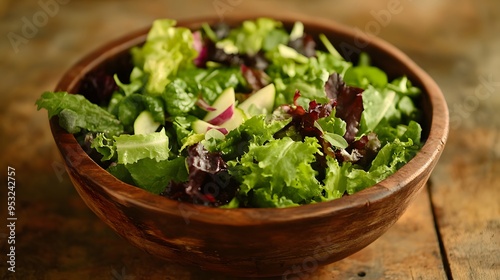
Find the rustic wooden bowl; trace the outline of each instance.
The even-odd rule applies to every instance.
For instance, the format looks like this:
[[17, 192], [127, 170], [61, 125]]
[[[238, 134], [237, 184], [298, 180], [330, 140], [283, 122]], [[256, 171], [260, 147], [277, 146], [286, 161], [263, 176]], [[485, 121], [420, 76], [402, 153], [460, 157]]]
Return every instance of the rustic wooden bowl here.
[[[353, 195], [333, 201], [283, 209], [220, 209], [182, 203], [149, 193], [139, 188], [123, 183], [105, 171], [84, 152], [73, 135], [65, 132], [54, 117], [50, 122], [55, 141], [64, 159], [68, 173], [77, 191], [88, 206], [101, 219], [120, 235], [136, 246], [154, 255], [179, 264], [189, 265], [237, 276], [286, 276], [295, 273], [309, 274], [319, 266], [337, 261], [358, 251], [370, 244], [390, 228], [404, 212], [428, 179], [444, 147], [448, 132], [448, 109], [442, 93], [434, 81], [409, 58], [396, 48], [379, 39], [361, 34], [330, 21], [302, 18], [277, 18], [290, 27], [295, 20], [301, 20], [310, 34], [325, 33], [347, 59], [355, 59], [360, 51], [370, 53], [374, 64], [382, 68], [392, 77], [407, 75], [412, 82], [424, 91], [420, 104], [424, 114], [423, 130], [426, 141], [422, 149], [412, 160], [393, 175], [376, 185]], [[79, 94], [82, 79], [87, 73], [104, 69], [110, 73], [121, 71], [118, 61], [126, 59], [129, 48], [144, 42], [148, 29], [144, 29], [118, 40], [88, 55], [68, 71], [57, 86], [57, 89]], [[177, 25], [198, 28], [202, 22], [217, 23], [217, 18], [182, 21]], [[226, 19], [231, 25], [241, 22], [244, 18]]]

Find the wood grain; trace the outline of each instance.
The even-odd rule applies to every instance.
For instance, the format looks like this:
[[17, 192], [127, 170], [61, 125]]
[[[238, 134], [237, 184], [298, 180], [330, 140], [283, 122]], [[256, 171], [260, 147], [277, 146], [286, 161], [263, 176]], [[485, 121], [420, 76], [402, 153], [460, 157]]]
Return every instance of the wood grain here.
[[[500, 176], [500, 157], [498, 146], [500, 139], [500, 130], [480, 128], [471, 129], [464, 135], [459, 131], [455, 131], [451, 136], [452, 141], [443, 158], [443, 166], [437, 169], [433, 177], [432, 194], [432, 202], [437, 215], [437, 220], [450, 266], [452, 276], [456, 279], [500, 279]], [[458, 133], [462, 134], [458, 138]]]
[[[328, 266], [330, 273], [326, 279], [425, 279], [445, 279], [445, 275], [436, 233], [433, 222], [427, 187], [422, 192], [408, 210], [390, 230], [367, 248], [339, 262]], [[365, 275], [363, 278], [358, 275]]]

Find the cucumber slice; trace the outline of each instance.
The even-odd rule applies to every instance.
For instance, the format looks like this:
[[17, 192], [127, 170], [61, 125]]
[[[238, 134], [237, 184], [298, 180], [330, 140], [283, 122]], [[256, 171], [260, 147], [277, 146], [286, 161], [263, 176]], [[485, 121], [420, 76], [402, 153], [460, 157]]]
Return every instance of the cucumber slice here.
[[247, 116], [253, 116], [261, 114], [267, 114], [272, 112], [274, 105], [276, 92], [274, 84], [270, 84], [256, 92], [238, 106], [238, 108], [244, 111]]
[[237, 108], [235, 108], [235, 110], [231, 119], [219, 126], [228, 130], [226, 131], [230, 131], [237, 128], [238, 127], [247, 119], [246, 114], [241, 109]]
[[224, 128], [217, 126], [211, 124], [202, 120], [196, 119], [191, 125], [194, 132], [198, 134], [205, 134], [208, 130], [212, 129], [216, 129], [223, 133], [223, 134], [227, 134], [228, 132], [226, 128]]
[[159, 122], [154, 121], [154, 119], [152, 115], [149, 111], [142, 111], [138, 116], [134, 122], [134, 134], [149, 134], [154, 132], [159, 128], [160, 124]]
[[235, 102], [235, 93], [233, 88], [228, 88], [223, 91], [219, 97], [214, 102], [211, 107], [216, 109], [207, 113], [203, 120], [211, 124], [215, 125], [219, 125], [225, 122], [231, 118], [233, 114], [234, 110]]

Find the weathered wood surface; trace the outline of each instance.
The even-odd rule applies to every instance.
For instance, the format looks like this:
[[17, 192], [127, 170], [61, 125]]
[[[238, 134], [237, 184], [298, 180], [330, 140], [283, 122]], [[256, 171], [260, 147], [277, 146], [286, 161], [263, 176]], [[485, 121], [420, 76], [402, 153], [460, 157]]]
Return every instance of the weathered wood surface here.
[[[482, 128], [470, 129], [449, 146], [448, 150], [443, 159], [444, 166], [436, 170], [432, 187], [432, 202], [436, 213], [439, 229], [444, 245], [452, 276], [456, 279], [500, 279], [500, 175], [499, 144], [500, 138], [500, 131]], [[452, 136], [458, 136], [456, 131]]]
[[[157, 17], [187, 18], [192, 15], [221, 15], [254, 11], [288, 11], [330, 18], [358, 28], [362, 32], [374, 33], [398, 46], [434, 77], [444, 92], [450, 107], [452, 127], [447, 147], [431, 179], [430, 194], [424, 191], [400, 220], [381, 238], [360, 252], [344, 260], [315, 271], [309, 279], [444, 279], [450, 276], [456, 279], [500, 279], [500, 117], [498, 113], [500, 106], [500, 36], [500, 3], [496, 1], [399, 1], [399, 8], [388, 14], [390, 0], [340, 2], [319, 0], [303, 6], [303, 1], [251, 1], [231, 1], [238, 4], [224, 10], [216, 9], [213, 1], [112, 1], [73, 1], [59, 7], [59, 11], [15, 52], [7, 36], [10, 31], [22, 35], [23, 17], [30, 19], [43, 8], [35, 1], [2, 1], [0, 6], [0, 160], [4, 171], [8, 165], [16, 168], [18, 213], [17, 236], [17, 274], [6, 273], [5, 253], [7, 249], [5, 228], [0, 233], [0, 277], [7, 279], [231, 279], [226, 277], [170, 264], [149, 256], [131, 246], [106, 227], [83, 203], [60, 168], [62, 163], [51, 137], [45, 112], [34, 111], [34, 100], [45, 90], [52, 90], [64, 71], [84, 54], [107, 41], [147, 25]], [[5, 221], [4, 205], [2, 201], [0, 220]], [[0, 200], [6, 201], [4, 189], [1, 190]], [[438, 249], [440, 239], [444, 255]]]

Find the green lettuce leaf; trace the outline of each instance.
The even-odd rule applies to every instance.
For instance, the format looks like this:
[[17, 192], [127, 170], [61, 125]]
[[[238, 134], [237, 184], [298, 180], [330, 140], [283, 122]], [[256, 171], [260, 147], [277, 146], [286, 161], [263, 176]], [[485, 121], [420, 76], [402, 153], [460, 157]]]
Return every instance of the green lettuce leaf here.
[[158, 161], [150, 158], [144, 158], [134, 163], [128, 164], [112, 164], [107, 169], [112, 175], [124, 182], [144, 189], [152, 193], [157, 194], [161, 193], [171, 181], [178, 182], [185, 182], [188, 178], [188, 170], [187, 170], [184, 157], [178, 157], [174, 159]]
[[167, 85], [161, 96], [167, 105], [166, 109], [169, 115], [174, 116], [181, 116], [189, 114], [202, 118], [207, 113], [195, 105], [199, 98], [203, 98], [208, 104], [212, 104], [223, 91], [227, 88], [232, 87], [236, 89], [243, 89], [246, 83], [239, 68], [227, 68], [205, 69], [193, 68], [179, 71], [177, 75], [170, 84]]
[[137, 117], [142, 111], [147, 110], [152, 114], [154, 121], [158, 122], [161, 124], [165, 124], [165, 117], [163, 100], [158, 97], [151, 96], [135, 93], [129, 95], [122, 98], [116, 106], [118, 118], [121, 122], [126, 127], [127, 131], [131, 131], [134, 129], [132, 127]]
[[306, 109], [310, 101], [315, 100], [319, 103], [326, 103], [328, 100], [324, 86], [330, 75], [335, 72], [339, 73], [343, 73], [349, 69], [352, 64], [344, 60], [329, 53], [318, 51], [316, 52], [317, 56], [308, 58], [287, 47], [281, 47], [272, 52], [268, 52], [266, 56], [272, 63], [266, 71], [275, 83], [277, 92], [276, 105], [287, 104], [291, 104], [296, 90], [300, 91], [301, 95], [297, 103]]
[[117, 158], [117, 162], [123, 164], [129, 164], [134, 163], [143, 158], [150, 158], [159, 161], [168, 159], [170, 150], [169, 147], [169, 139], [166, 135], [164, 129], [163, 131], [142, 135], [131, 135], [123, 134], [114, 138], [114, 144], [116, 148]]
[[196, 93], [196, 89], [188, 86], [187, 82], [179, 78], [175, 78], [172, 82], [167, 85], [162, 95], [162, 97], [166, 104], [166, 111], [169, 115], [174, 116], [181, 116], [186, 115], [194, 109], [198, 97]]
[[157, 161], [151, 158], [143, 158], [132, 164], [125, 164], [124, 166], [129, 172], [136, 186], [140, 187], [154, 194], [158, 194], [165, 190], [170, 181], [179, 182], [185, 182], [188, 178], [188, 172], [184, 157], [178, 157], [171, 160], [165, 160]]
[[194, 67], [193, 60], [198, 54], [194, 47], [194, 41], [192, 33], [188, 28], [182, 27], [175, 27], [177, 21], [168, 19], [164, 19], [155, 21], [147, 37], [146, 43], [141, 47], [136, 47], [132, 49], [133, 64], [143, 70], [143, 76], [148, 78], [145, 86], [146, 92], [151, 95], [159, 95], [164, 91], [165, 87], [170, 81], [171, 75], [175, 75], [179, 69]]
[[300, 96], [296, 104], [305, 108], [309, 108], [309, 101], [315, 100], [319, 103], [326, 103], [329, 101], [324, 88], [325, 82], [322, 78], [315, 78], [310, 80], [306, 80], [302, 77], [297, 76], [292, 78], [287, 81], [287, 87], [281, 92], [285, 97], [288, 104], [292, 103], [295, 92], [298, 90], [300, 91]]
[[[372, 172], [368, 172], [362, 169], [352, 168], [347, 174], [347, 179], [346, 192], [350, 195], [367, 188], [376, 184], [377, 182], [377, 178], [384, 179], [378, 173]], [[383, 169], [378, 171], [384, 171]], [[387, 171], [387, 176], [389, 175]]]
[[102, 132], [116, 135], [122, 133], [124, 129], [122, 123], [113, 115], [106, 110], [87, 100], [84, 96], [75, 94], [70, 94], [66, 92], [46, 92], [36, 101], [37, 109], [39, 110], [43, 108], [47, 110], [50, 118], [57, 115], [59, 118], [59, 123], [68, 133], [77, 133], [84, 129], [93, 132]]
[[222, 139], [212, 138], [201, 142], [207, 150], [213, 152], [221, 152], [224, 159], [231, 160], [243, 155], [243, 153], [247, 152], [250, 144], [261, 145], [269, 141], [274, 140], [274, 135], [291, 121], [291, 118], [280, 120], [269, 119], [264, 115], [257, 115], [247, 120], [237, 128], [231, 131]]
[[241, 72], [240, 68], [236, 67], [230, 68], [201, 69], [199, 68], [186, 69], [178, 72], [177, 77], [185, 81], [196, 96], [201, 96], [207, 103], [212, 104], [224, 90], [230, 87], [243, 90], [246, 84], [246, 81]]
[[397, 108], [401, 113], [403, 120], [403, 122], [407, 123], [407, 120], [419, 120], [421, 117], [421, 112], [416, 106], [412, 99], [408, 96], [402, 96], [397, 104]]
[[172, 119], [172, 123], [177, 141], [177, 144], [181, 147], [184, 145], [187, 138], [195, 134], [191, 127], [192, 124], [197, 118], [193, 116], [187, 115], [185, 116], [179, 116], [175, 117]]
[[235, 53], [253, 55], [262, 50], [269, 51], [275, 49], [280, 44], [285, 44], [289, 41], [289, 36], [282, 26], [282, 23], [268, 18], [259, 18], [257, 19], [244, 21], [240, 27], [232, 29], [227, 37], [216, 44], [217, 47], [222, 49], [229, 54]]
[[377, 133], [382, 130], [386, 130], [401, 124], [407, 124], [411, 121], [419, 120], [421, 116], [421, 112], [416, 106], [413, 100], [410, 96], [403, 93], [394, 91], [391, 87], [387, 86], [382, 89], [378, 89], [370, 85], [363, 93], [363, 104], [364, 110], [362, 114], [358, 136], [372, 131]]
[[147, 83], [148, 79], [148, 75], [144, 73], [144, 71], [140, 68], [136, 66], [132, 69], [130, 76], [130, 82], [129, 84], [125, 84], [121, 82], [116, 74], [113, 76], [115, 82], [119, 88], [119, 92], [123, 94], [122, 95], [126, 96], [130, 95], [134, 93], [140, 93], [140, 94], [144, 93], [144, 88]]
[[180, 116], [190, 114], [202, 118], [206, 113], [195, 105], [199, 98], [203, 98], [207, 103], [212, 104], [223, 91], [225, 89], [230, 87], [237, 88], [242, 88], [245, 82], [240, 70], [236, 68], [204, 69], [193, 68], [180, 71], [174, 80], [167, 86], [162, 94], [163, 99], [167, 105], [167, 112], [172, 116]]
[[101, 160], [104, 161], [112, 160], [116, 159], [116, 149], [115, 144], [113, 138], [111, 138], [107, 137], [104, 133], [98, 133], [91, 143], [91, 148], [93, 148], [103, 156]]
[[371, 186], [381, 181], [394, 173], [405, 164], [409, 162], [416, 154], [420, 150], [421, 146], [420, 140], [421, 136], [421, 128], [419, 124], [413, 121], [404, 129], [398, 129], [393, 141], [386, 144], [378, 153], [374, 160], [372, 161], [370, 169], [368, 171], [353, 168], [347, 175], [348, 179], [346, 189], [349, 194], [352, 194]]
[[422, 130], [420, 124], [414, 121], [410, 121], [408, 125], [401, 124], [395, 127], [388, 126], [384, 126], [377, 128], [376, 133], [379, 139], [383, 143], [387, 143], [392, 142], [399, 138], [400, 141], [407, 142], [410, 138], [414, 144], [421, 145], [421, 138], [420, 140]]
[[376, 127], [384, 120], [383, 124], [387, 126], [386, 122], [399, 123], [401, 120], [401, 112], [396, 107], [398, 97], [394, 91], [386, 89], [380, 90], [370, 86], [363, 92], [363, 105], [364, 109], [362, 114], [359, 134], [375, 131]]
[[304, 142], [297, 142], [288, 137], [272, 140], [262, 145], [251, 143], [249, 147], [249, 151], [240, 158], [241, 165], [229, 164], [235, 168], [229, 170], [241, 181], [240, 195], [246, 203], [257, 206], [274, 207], [282, 207], [307, 203], [320, 199], [322, 188], [315, 177], [317, 172], [313, 169], [312, 164], [315, 160], [315, 154], [320, 152], [320, 147], [316, 139], [307, 137]]
[[323, 133], [325, 139], [333, 146], [341, 149], [345, 149], [348, 145], [347, 141], [343, 137], [346, 132], [346, 122], [339, 118], [335, 117], [335, 109], [330, 115], [324, 118], [317, 119], [315, 126], [320, 129]]
[[121, 93], [117, 91], [115, 91], [112, 95], [109, 102], [107, 107], [107, 111], [112, 114], [116, 117], [118, 117], [118, 106], [121, 102], [125, 96]]
[[331, 157], [327, 157], [327, 164], [326, 173], [324, 181], [324, 189], [326, 193], [325, 200], [330, 200], [342, 197], [347, 189], [347, 182], [348, 178], [347, 175], [351, 168], [351, 163], [346, 162], [340, 165], [336, 159]]
[[412, 97], [412, 98], [417, 97], [421, 94], [421, 90], [417, 87], [413, 86], [412, 85], [411, 81], [405, 76], [393, 80], [389, 85], [388, 83], [387, 87], [397, 92], [398, 94], [407, 96]]
[[338, 57], [329, 53], [321, 51], [316, 51], [316, 57], [310, 58], [310, 64], [312, 68], [317, 69], [316, 71], [323, 69], [327, 71], [330, 76], [333, 73], [339, 73], [343, 77], [346, 71], [351, 67], [353, 63], [345, 61], [342, 57]]
[[383, 88], [387, 85], [388, 81], [387, 75], [380, 69], [376, 67], [368, 66], [355, 66], [357, 67], [352, 67], [346, 70], [346, 72], [343, 78], [346, 84], [350, 86], [353, 86], [365, 89], [370, 85], [376, 88]]
[[107, 169], [108, 172], [120, 180], [126, 183], [133, 185], [135, 185], [135, 183], [130, 173], [124, 164], [111, 164]]

